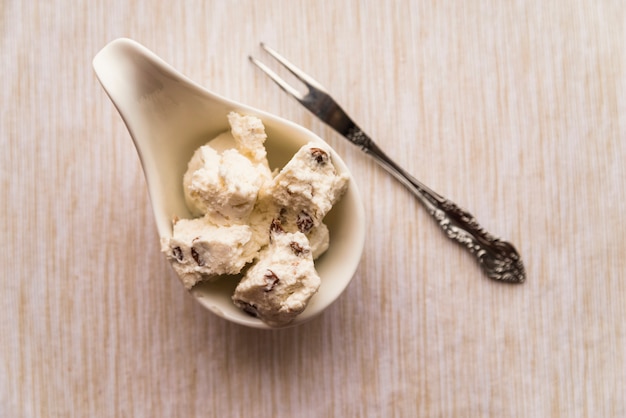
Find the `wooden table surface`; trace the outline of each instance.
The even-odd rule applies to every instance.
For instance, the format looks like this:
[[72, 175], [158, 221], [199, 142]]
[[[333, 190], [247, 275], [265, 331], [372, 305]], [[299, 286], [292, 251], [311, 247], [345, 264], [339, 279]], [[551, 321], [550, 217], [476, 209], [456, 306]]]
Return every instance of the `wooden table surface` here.
[[[315, 1], [43, 1], [4, 0], [0, 7], [0, 200], [0, 219], [3, 236], [0, 246], [0, 417], [626, 417], [626, 211], [626, 8], [621, 0]], [[231, 324], [204, 310], [182, 287], [162, 255], [141, 165], [127, 130], [94, 75], [90, 60], [108, 42], [124, 35], [144, 44], [193, 80], [222, 95], [300, 123], [326, 139], [343, 156], [362, 192], [369, 226], [363, 258], [355, 277], [343, 296], [323, 314], [302, 327], [265, 332]], [[367, 157], [304, 110], [247, 61], [249, 53], [269, 61], [257, 43], [266, 41], [320, 81], [391, 157], [425, 183], [470, 210], [488, 230], [517, 244], [529, 276], [521, 287], [488, 281], [474, 260], [445, 237], [414, 197]]]

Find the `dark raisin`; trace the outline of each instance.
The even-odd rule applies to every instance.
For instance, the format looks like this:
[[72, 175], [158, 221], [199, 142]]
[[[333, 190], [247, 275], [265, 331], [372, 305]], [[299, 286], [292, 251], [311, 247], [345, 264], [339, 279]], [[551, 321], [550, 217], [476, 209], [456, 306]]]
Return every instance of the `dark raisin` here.
[[276, 218], [274, 218], [271, 223], [270, 228], [270, 234], [273, 233], [280, 233], [284, 232], [280, 219]]
[[314, 224], [313, 220], [309, 214], [304, 211], [302, 211], [298, 214], [296, 222], [298, 228], [300, 232], [304, 233], [308, 233], [314, 225]]
[[191, 249], [191, 254], [193, 258], [199, 266], [203, 266], [205, 265], [205, 261], [201, 258], [199, 254], [195, 249], [193, 246]]
[[311, 148], [310, 151], [312, 157], [317, 163], [321, 165], [325, 165], [328, 161], [329, 160], [329, 156], [327, 152], [319, 148]]
[[172, 253], [175, 258], [180, 262], [182, 262], [184, 257], [182, 250], [179, 246], [172, 248]]
[[264, 287], [265, 292], [268, 292], [274, 289], [274, 287], [278, 284], [280, 280], [279, 279], [273, 271], [268, 269], [265, 274], [264, 276], [264, 280], [266, 284], [265, 289]]
[[302, 255], [305, 251], [304, 247], [303, 247], [298, 243], [294, 241], [293, 240], [290, 244], [290, 246], [295, 255], [299, 256]]
[[247, 302], [239, 300], [237, 301], [239, 305], [241, 309], [246, 313], [254, 317], [258, 317], [259, 315], [256, 306]]

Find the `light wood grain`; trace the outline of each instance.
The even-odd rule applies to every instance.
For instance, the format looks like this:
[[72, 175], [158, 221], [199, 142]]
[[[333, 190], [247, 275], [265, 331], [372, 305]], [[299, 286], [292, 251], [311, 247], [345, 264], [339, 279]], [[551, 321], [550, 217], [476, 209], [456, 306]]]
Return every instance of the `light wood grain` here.
[[[620, 0], [436, 1], [183, 1], [6, 2], [0, 6], [0, 180], [1, 200], [0, 289], [0, 417], [253, 417], [478, 417], [626, 417], [626, 216], [622, 205], [626, 198], [626, 10]], [[363, 194], [370, 227], [361, 266], [346, 293], [322, 316], [298, 328], [267, 332], [238, 327], [211, 315], [185, 293], [162, 256], [140, 163], [126, 129], [92, 73], [91, 59], [105, 43], [124, 35], [144, 44], [191, 78], [225, 96], [294, 120], [323, 136], [342, 154]], [[526, 262], [528, 281], [521, 287], [488, 282], [470, 256], [446, 239], [411, 195], [366, 157], [299, 107], [247, 62], [247, 54], [261, 56], [258, 41], [266, 41], [322, 82], [389, 155], [427, 184], [471, 210], [489, 230], [516, 243]]]

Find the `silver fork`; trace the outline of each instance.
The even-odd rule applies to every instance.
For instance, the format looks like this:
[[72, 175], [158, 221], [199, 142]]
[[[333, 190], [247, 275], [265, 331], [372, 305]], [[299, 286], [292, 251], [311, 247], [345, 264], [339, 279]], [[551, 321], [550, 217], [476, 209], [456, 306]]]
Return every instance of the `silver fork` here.
[[438, 223], [448, 237], [459, 243], [475, 256], [490, 279], [510, 283], [523, 283], [525, 279], [525, 270], [519, 254], [512, 244], [495, 237], [478, 224], [474, 216], [451, 201], [437, 193], [416, 179], [390, 159], [361, 128], [360, 129], [329, 94], [324, 87], [267, 45], [261, 42], [261, 47], [286, 68], [307, 87], [306, 95], [290, 85], [267, 66], [250, 55], [249, 59], [284, 90], [320, 119], [354, 144], [358, 146], [413, 193]]

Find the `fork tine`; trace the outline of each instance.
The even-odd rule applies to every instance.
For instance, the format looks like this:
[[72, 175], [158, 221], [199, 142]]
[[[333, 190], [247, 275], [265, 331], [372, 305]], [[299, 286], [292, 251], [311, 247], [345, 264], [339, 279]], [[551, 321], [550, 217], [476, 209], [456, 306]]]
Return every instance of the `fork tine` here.
[[[325, 123], [352, 142], [364, 148], [367, 144], [364, 140], [367, 136], [363, 134], [361, 130], [324, 88], [318, 82], [291, 63], [277, 52], [261, 42], [262, 48], [281, 64], [287, 68], [294, 76], [308, 88], [308, 92], [304, 95], [298, 91], [265, 65], [252, 57], [248, 58], [286, 92], [298, 100], [298, 102]], [[355, 134], [360, 132], [360, 136]]]
[[264, 64], [258, 60], [251, 56], [249, 56], [249, 60], [260, 69], [267, 75], [282, 89], [286, 92], [291, 95], [299, 101], [302, 101], [304, 95], [296, 89], [290, 85], [276, 73]]
[[259, 45], [275, 59], [286, 68], [297, 78], [309, 88], [309, 90], [317, 90], [322, 92], [327, 93], [324, 87], [318, 82], [288, 60], [276, 51], [262, 42]]

